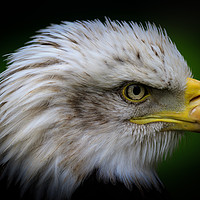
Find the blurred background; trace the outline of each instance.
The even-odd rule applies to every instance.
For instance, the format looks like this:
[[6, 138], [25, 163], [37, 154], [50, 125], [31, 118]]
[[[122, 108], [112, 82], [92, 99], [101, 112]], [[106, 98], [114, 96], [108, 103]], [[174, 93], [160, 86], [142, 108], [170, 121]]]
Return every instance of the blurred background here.
[[[62, 21], [89, 20], [96, 19], [105, 20], [104, 16], [108, 17], [112, 20], [122, 20], [138, 22], [144, 24], [148, 21], [165, 28], [169, 36], [176, 45], [178, 49], [187, 61], [192, 70], [194, 77], [200, 80], [200, 20], [199, 1], [184, 1], [177, 3], [174, 1], [155, 2], [155, 1], [147, 3], [144, 1], [141, 3], [133, 1], [127, 2], [115, 2], [110, 4], [102, 2], [91, 2], [90, 5], [86, 5], [86, 2], [76, 2], [76, 3], [64, 1], [61, 4], [58, 0], [54, 2], [48, 1], [37, 2], [27, 1], [27, 5], [22, 0], [23, 4], [17, 1], [16, 5], [9, 2], [3, 4], [1, 8], [0, 25], [0, 72], [6, 69], [6, 55], [13, 52], [29, 41], [31, 36], [35, 35], [36, 31], [45, 27], [53, 23], [59, 23]], [[158, 166], [158, 173], [160, 178], [173, 199], [200, 199], [200, 134], [196, 133], [187, 133], [174, 153]]]

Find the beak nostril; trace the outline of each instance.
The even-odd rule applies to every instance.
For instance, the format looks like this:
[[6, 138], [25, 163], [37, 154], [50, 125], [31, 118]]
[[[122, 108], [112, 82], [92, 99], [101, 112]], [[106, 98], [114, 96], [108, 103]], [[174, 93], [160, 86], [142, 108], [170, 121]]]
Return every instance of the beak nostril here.
[[197, 106], [191, 110], [189, 114], [191, 118], [192, 119], [196, 121], [197, 122], [199, 122], [200, 116], [200, 106]]
[[190, 103], [194, 102], [198, 100], [200, 100], [200, 95], [193, 97], [190, 101]]

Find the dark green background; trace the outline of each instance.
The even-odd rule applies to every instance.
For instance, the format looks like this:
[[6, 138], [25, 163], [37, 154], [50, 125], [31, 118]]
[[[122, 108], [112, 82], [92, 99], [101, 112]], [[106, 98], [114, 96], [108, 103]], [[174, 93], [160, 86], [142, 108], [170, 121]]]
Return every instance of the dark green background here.
[[[99, 18], [100, 20], [104, 21], [104, 16], [119, 20], [131, 20], [137, 22], [142, 22], [144, 25], [146, 21], [152, 22], [166, 29], [168, 34], [187, 61], [193, 72], [195, 78], [200, 79], [200, 38], [200, 25], [199, 18], [198, 1], [194, 2], [186, 2], [178, 3], [166, 1], [164, 3], [152, 2], [146, 4], [146, 2], [140, 3], [134, 1], [128, 2], [116, 2], [111, 5], [107, 5], [108, 3], [93, 2], [94, 6], [85, 7], [85, 3], [77, 2], [74, 4], [54, 2], [54, 4], [44, 0], [43, 3], [35, 2], [30, 2], [29, 5], [18, 4], [10, 7], [9, 3], [3, 7], [6, 11], [1, 13], [0, 42], [0, 71], [4, 71], [6, 64], [4, 55], [10, 53], [23, 46], [25, 42], [29, 41], [29, 38], [34, 35], [37, 30], [45, 27], [52, 23], [60, 23], [60, 21], [86, 20]], [[174, 199], [200, 198], [200, 134], [196, 133], [187, 133], [185, 137], [180, 144], [177, 150], [165, 161], [159, 165], [158, 170], [160, 178]]]

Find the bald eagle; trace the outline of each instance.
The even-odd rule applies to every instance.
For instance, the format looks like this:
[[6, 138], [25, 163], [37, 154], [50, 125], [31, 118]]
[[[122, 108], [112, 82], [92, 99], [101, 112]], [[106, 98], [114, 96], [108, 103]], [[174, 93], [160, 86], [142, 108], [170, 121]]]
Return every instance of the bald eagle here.
[[57, 199], [69, 198], [82, 182], [95, 171], [97, 177], [102, 180], [114, 183], [121, 182], [130, 189], [132, 185], [144, 188], [155, 187], [159, 188], [158, 179], [155, 169], [157, 164], [173, 150], [183, 135], [183, 131], [187, 130], [196, 132], [200, 131], [200, 82], [192, 78], [191, 72], [186, 62], [175, 46], [164, 31], [149, 23], [144, 27], [133, 22], [123, 22], [107, 20], [104, 24], [98, 20], [90, 21], [64, 22], [60, 25], [53, 25], [42, 30], [24, 47], [10, 55], [7, 69], [0, 76], [0, 162], [3, 167], [3, 173], [10, 179], [14, 177], [20, 184], [23, 191], [35, 184], [37, 198], [47, 194], [48, 198]]

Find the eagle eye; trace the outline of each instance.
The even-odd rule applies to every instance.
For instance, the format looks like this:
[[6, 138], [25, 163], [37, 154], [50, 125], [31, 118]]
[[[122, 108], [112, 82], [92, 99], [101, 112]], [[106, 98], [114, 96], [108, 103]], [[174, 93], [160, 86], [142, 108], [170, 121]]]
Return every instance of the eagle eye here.
[[123, 96], [126, 100], [134, 102], [140, 102], [144, 100], [150, 95], [148, 91], [145, 86], [138, 84], [128, 83], [130, 84], [128, 84], [123, 88], [122, 93]]

